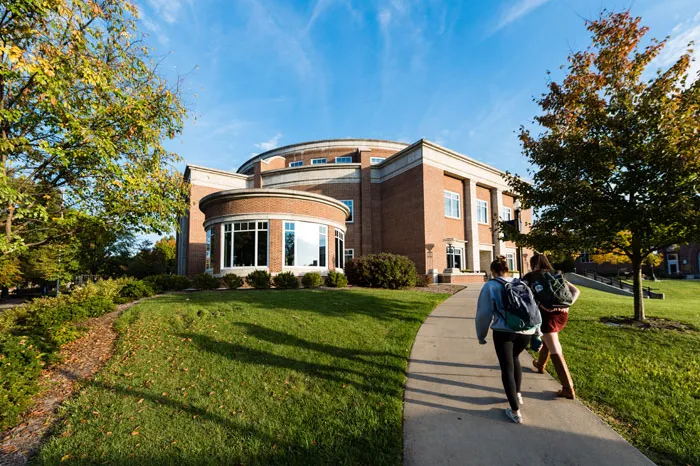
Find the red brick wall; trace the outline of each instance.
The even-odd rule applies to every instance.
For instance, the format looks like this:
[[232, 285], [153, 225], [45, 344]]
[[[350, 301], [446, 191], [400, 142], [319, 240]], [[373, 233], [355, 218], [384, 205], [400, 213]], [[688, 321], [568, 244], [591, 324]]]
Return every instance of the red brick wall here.
[[486, 201], [488, 205], [488, 219], [487, 217], [488, 224], [479, 224], [478, 227], [479, 240], [480, 244], [493, 244], [493, 240], [491, 226], [491, 217], [493, 213], [490, 196], [490, 190], [487, 188], [481, 186], [477, 186], [477, 199]]
[[[443, 192], [442, 205], [442, 209], [440, 209], [443, 215], [444, 229], [445, 237], [450, 237], [462, 240], [466, 240], [464, 220], [464, 207], [465, 209], [463, 194], [463, 181], [449, 176], [444, 176], [443, 181], [444, 190], [447, 190], [456, 193], [460, 195], [460, 218], [458, 219], [449, 218], [444, 216], [444, 194]], [[438, 205], [433, 208], [437, 209]]]
[[390, 179], [379, 185], [381, 196], [382, 230], [381, 234], [383, 251], [406, 255], [415, 263], [419, 273], [425, 273], [425, 226], [423, 196], [424, 184], [423, 166], [418, 166]]
[[221, 191], [220, 189], [216, 188], [207, 187], [192, 185], [190, 192], [189, 232], [187, 252], [186, 275], [191, 276], [204, 272], [206, 249], [206, 234], [203, 225], [205, 218], [204, 214], [199, 208], [199, 201], [206, 195]]
[[[445, 233], [446, 219], [444, 216], [444, 185], [446, 180], [443, 171], [437, 168], [427, 165], [422, 165], [423, 175], [424, 215], [425, 235], [424, 242], [421, 246], [425, 249], [425, 243], [434, 244], [433, 253], [432, 267], [442, 271], [446, 266], [446, 245], [443, 240], [447, 236]], [[423, 272], [427, 272], [427, 263], [426, 268]]]
[[252, 213], [275, 213], [304, 215], [317, 217], [340, 223], [344, 223], [345, 219], [345, 215], [342, 209], [311, 200], [273, 197], [253, 197], [240, 199], [223, 200], [210, 204], [206, 206], [206, 219], [214, 218], [219, 216]]
[[283, 221], [274, 219], [269, 221], [268, 225], [269, 231], [269, 272], [274, 273], [281, 272], [283, 265]]

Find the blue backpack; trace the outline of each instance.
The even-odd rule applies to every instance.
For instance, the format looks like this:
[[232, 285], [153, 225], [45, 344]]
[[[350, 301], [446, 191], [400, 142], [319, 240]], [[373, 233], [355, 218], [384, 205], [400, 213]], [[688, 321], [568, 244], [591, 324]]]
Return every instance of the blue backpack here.
[[536, 327], [542, 323], [540, 311], [531, 290], [526, 284], [517, 278], [509, 282], [501, 278], [496, 278], [496, 280], [503, 285], [502, 297], [503, 307], [503, 316], [507, 326], [514, 331], [525, 331]]

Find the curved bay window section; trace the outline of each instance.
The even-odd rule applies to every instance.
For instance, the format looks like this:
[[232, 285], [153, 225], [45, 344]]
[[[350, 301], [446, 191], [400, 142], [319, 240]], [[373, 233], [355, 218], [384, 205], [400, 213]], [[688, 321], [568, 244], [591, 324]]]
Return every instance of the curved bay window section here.
[[344, 233], [336, 229], [335, 232], [335, 252], [336, 250], [335, 259], [335, 269], [344, 269], [344, 254], [341, 252], [344, 251]]
[[328, 242], [328, 226], [315, 223], [296, 221], [284, 221], [284, 227], [283, 250], [283, 263], [285, 267], [309, 267], [326, 268], [327, 264], [328, 250], [327, 246]]
[[267, 221], [247, 221], [243, 222], [223, 223], [223, 268], [250, 267], [268, 267], [268, 262], [269, 238]]

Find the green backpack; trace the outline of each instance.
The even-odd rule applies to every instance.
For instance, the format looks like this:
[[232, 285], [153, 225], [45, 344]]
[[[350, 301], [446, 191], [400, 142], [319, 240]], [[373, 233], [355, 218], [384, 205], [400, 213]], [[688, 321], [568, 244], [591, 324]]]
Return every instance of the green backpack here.
[[566, 281], [561, 273], [555, 272], [543, 272], [535, 279], [531, 285], [532, 290], [538, 303], [548, 309], [567, 308], [573, 304], [573, 297]]

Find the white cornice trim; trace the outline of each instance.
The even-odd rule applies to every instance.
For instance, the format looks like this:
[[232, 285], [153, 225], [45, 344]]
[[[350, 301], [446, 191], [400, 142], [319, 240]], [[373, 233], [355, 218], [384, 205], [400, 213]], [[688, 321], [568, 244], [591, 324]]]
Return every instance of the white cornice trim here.
[[188, 164], [185, 170], [185, 176], [189, 179], [186, 175], [190, 175], [193, 169], [200, 172], [210, 173], [214, 174], [227, 176], [232, 178], [236, 178], [246, 180], [250, 177], [246, 175], [234, 172], [217, 169], [210, 168], [198, 165]]
[[301, 191], [285, 189], [275, 189], [254, 188], [250, 189], [238, 189], [222, 191], [205, 196], [199, 202], [199, 206], [202, 211], [212, 203], [223, 202], [236, 199], [244, 199], [260, 197], [273, 198], [284, 198], [297, 199], [316, 202], [334, 207], [344, 213], [346, 218], [350, 213], [349, 208], [338, 200], [329, 196]]

